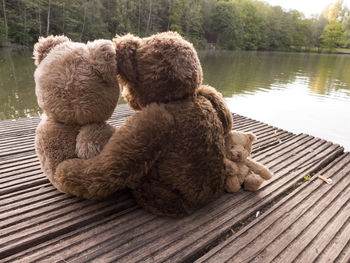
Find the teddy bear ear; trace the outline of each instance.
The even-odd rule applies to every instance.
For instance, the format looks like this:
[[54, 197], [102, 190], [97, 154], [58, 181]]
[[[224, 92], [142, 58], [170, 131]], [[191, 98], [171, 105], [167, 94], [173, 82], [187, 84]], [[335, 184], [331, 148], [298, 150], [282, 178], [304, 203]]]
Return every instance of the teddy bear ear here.
[[128, 34], [123, 36], [116, 36], [113, 40], [115, 46], [116, 52], [116, 57], [117, 71], [120, 75], [124, 81], [128, 82], [135, 83], [137, 79], [137, 71], [136, 67], [135, 54], [141, 43], [142, 39], [131, 34]]
[[247, 133], [247, 135], [250, 141], [252, 142], [256, 140], [258, 138], [252, 133]]
[[101, 40], [96, 40], [87, 43], [87, 47], [89, 51], [89, 61], [96, 71], [105, 79], [115, 79], [116, 66], [115, 61], [115, 51], [114, 46], [112, 41], [108, 40], [104, 40], [100, 39]]
[[52, 36], [44, 37], [39, 37], [39, 38], [38, 42], [34, 45], [33, 57], [35, 61], [35, 65], [38, 66], [41, 62], [55, 46], [65, 42], [70, 41], [70, 39], [65, 36], [56, 36], [50, 35]]

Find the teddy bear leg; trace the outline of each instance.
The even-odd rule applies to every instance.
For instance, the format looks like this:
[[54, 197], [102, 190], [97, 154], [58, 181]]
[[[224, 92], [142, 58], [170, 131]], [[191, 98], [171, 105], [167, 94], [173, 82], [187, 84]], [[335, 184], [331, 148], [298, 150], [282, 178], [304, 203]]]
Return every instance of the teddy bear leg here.
[[244, 181], [244, 189], [247, 191], [253, 191], [251, 192], [257, 191], [263, 182], [264, 181], [259, 175], [252, 173], [247, 176], [246, 177]]
[[132, 190], [133, 195], [139, 205], [140, 205], [145, 209], [157, 215], [163, 216], [178, 217], [184, 216], [190, 213], [190, 210], [183, 199], [180, 193], [157, 181], [153, 180], [149, 180], [148, 182], [143, 182], [139, 186]]
[[239, 169], [237, 165], [229, 159], [225, 158], [224, 163], [225, 161], [225, 169], [226, 175], [225, 186], [225, 190], [230, 193], [239, 191], [241, 185], [237, 176], [239, 173]]
[[240, 187], [241, 189], [237, 176], [231, 176], [233, 175], [226, 177], [225, 186], [225, 190], [230, 193], [239, 191]]

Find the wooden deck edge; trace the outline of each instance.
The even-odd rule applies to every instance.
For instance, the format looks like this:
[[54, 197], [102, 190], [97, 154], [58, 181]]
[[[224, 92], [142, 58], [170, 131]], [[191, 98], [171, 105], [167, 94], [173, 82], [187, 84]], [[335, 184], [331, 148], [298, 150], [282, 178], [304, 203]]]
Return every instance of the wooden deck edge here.
[[[206, 247], [200, 250], [196, 253], [187, 258], [182, 262], [186, 263], [190, 263], [194, 262], [202, 257], [210, 251], [221, 243], [225, 241], [245, 227], [250, 224], [254, 222], [258, 217], [255, 211], [245, 217], [241, 220], [231, 226], [231, 228], [222, 233], [212, 242]], [[300, 178], [296, 183], [288, 188], [284, 191], [279, 194], [272, 200], [262, 206], [259, 210], [259, 216], [264, 214], [290, 194], [297, 190], [300, 187], [309, 181], [304, 178]], [[327, 159], [323, 161], [309, 173], [311, 177], [313, 176], [329, 165], [340, 156], [349, 152], [344, 152], [344, 148], [340, 147], [341, 150], [334, 155]], [[298, 134], [302, 135], [303, 133]]]
[[[183, 257], [182, 262], [192, 262], [200, 258], [210, 251], [219, 244], [230, 238], [232, 235], [253, 222], [257, 219], [254, 210], [248, 214], [244, 215], [242, 219], [234, 223], [230, 228], [220, 232], [215, 238], [210, 240], [207, 245], [200, 248], [188, 256]], [[299, 181], [292, 181], [294, 184], [290, 186], [282, 192], [275, 196], [266, 203], [258, 207], [261, 216], [282, 200], [290, 193], [294, 192], [303, 185], [308, 182], [300, 175], [298, 175]], [[312, 175], [315, 174], [334, 161], [335, 159], [344, 154], [344, 148], [338, 145], [333, 151], [328, 158], [324, 158], [319, 164], [315, 159], [313, 163], [307, 163], [302, 165], [303, 168], [313, 167], [311, 171], [307, 172]], [[0, 191], [0, 196], [6, 194], [36, 186], [43, 185], [48, 183], [47, 179], [44, 178], [33, 182], [28, 182], [19, 188], [9, 188], [4, 191]], [[262, 147], [258, 147], [255, 149], [255, 153], [260, 153], [278, 146], [280, 142], [267, 139], [268, 143], [264, 144]], [[73, 228], [68, 228], [48, 236], [43, 239], [35, 239], [34, 245], [44, 242], [44, 239], [51, 239], [53, 236], [57, 237], [69, 232]], [[2, 157], [10, 157], [9, 161], [4, 159], [6, 165], [15, 162], [11, 159], [14, 155], [18, 154], [17, 160], [21, 160], [29, 157], [23, 156], [21, 152], [17, 152], [12, 155], [6, 155]], [[287, 142], [303, 134], [296, 135], [291, 133], [286, 132], [283, 142]], [[33, 245], [33, 243], [30, 244], [24, 243], [23, 246], [15, 248], [10, 254], [14, 254]], [[130, 116], [130, 111], [126, 110], [121, 114], [115, 114], [114, 118], [123, 119], [124, 118]], [[271, 128], [279, 129], [272, 126], [268, 125]], [[316, 163], [317, 163], [317, 167], [312, 166]], [[115, 123], [115, 119], [111, 121]], [[126, 205], [123, 209], [127, 209]], [[1, 157], [0, 160], [0, 165], [1, 164]]]
[[[236, 244], [233, 240], [238, 240], [239, 236], [244, 238], [248, 231], [252, 232], [256, 238], [261, 234], [254, 232], [254, 227], [258, 226], [264, 218], [271, 216], [273, 212], [283, 209], [286, 203], [291, 200], [297, 196], [303, 191], [309, 194], [314, 192], [309, 193], [306, 189], [314, 188], [315, 189], [319, 189], [320, 185], [325, 184], [316, 177], [317, 176], [312, 176], [312, 178], [310, 178], [296, 187], [295, 189], [286, 196], [283, 197], [279, 203], [274, 204], [273, 208], [265, 211], [267, 213], [262, 216], [261, 212], [258, 219], [253, 221], [249, 224], [242, 227], [236, 231], [228, 238], [224, 240], [208, 251], [202, 255], [202, 257], [193, 260], [192, 262], [217, 262], [217, 257], [213, 260], [211, 257], [216, 254], [221, 252], [221, 250], [225, 250], [225, 256], [233, 255], [232, 254], [226, 253], [231, 250], [233, 254], [236, 253], [235, 249], [230, 250], [228, 244]], [[335, 167], [337, 167], [337, 172], [335, 172], [335, 175], [340, 174], [341, 171], [345, 173], [349, 176], [349, 170], [344, 171], [338, 164], [345, 165], [340, 163], [345, 160], [347, 166], [349, 166], [349, 160], [350, 152], [344, 152], [331, 162], [327, 165], [323, 166], [321, 170], [317, 169], [319, 174], [327, 173], [329, 169], [335, 170]], [[337, 258], [336, 261], [323, 260], [317, 261], [310, 260], [313, 262], [349, 262], [350, 254], [347, 252], [350, 252], [350, 239], [345, 240], [346, 244], [342, 243], [339, 254], [336, 254]], [[258, 260], [252, 256], [250, 258], [248, 255], [249, 261], [259, 262], [273, 262], [270, 260], [264, 261], [264, 256], [261, 256]], [[312, 220], [310, 221], [304, 221], [306, 226], [318, 224]], [[308, 248], [298, 243], [293, 245], [301, 247], [300, 251], [304, 251]], [[260, 253], [265, 253], [265, 255], [269, 255], [268, 249], [267, 251], [260, 249], [255, 252]], [[319, 251], [314, 249], [312, 253], [318, 255], [322, 252], [324, 257], [324, 251]], [[349, 179], [348, 184], [344, 186], [344, 182], [337, 184], [342, 185], [344, 189], [349, 189]], [[344, 230], [344, 228], [347, 228], [349, 234], [349, 225], [345, 224], [339, 230]], [[300, 212], [305, 213], [309, 211], [307, 207], [301, 209]], [[323, 186], [326, 191], [331, 191], [332, 187]], [[329, 242], [328, 236], [324, 236], [324, 241]], [[245, 241], [246, 246], [251, 245], [250, 241]], [[328, 202], [324, 202], [328, 207], [333, 207]], [[310, 262], [308, 261], [299, 261], [294, 259], [293, 262]], [[232, 257], [227, 261], [224, 262], [232, 262]], [[288, 210], [288, 215], [285, 216], [287, 217], [289, 216], [289, 211], [291, 212], [294, 210]], [[327, 176], [333, 177], [333, 172]], [[343, 207], [348, 202], [344, 202]], [[348, 216], [347, 222], [349, 222], [349, 214]], [[237, 259], [237, 262], [242, 262], [242, 261]], [[284, 258], [284, 260], [278, 262], [286, 262]], [[346, 177], [342, 177], [343, 181]], [[343, 197], [347, 195], [343, 193]], [[335, 242], [335, 246], [337, 246], [337, 242]], [[338, 192], [339, 195], [343, 192]], [[329, 249], [326, 246], [325, 250]], [[318, 221], [318, 216], [315, 216], [317, 219]], [[335, 215], [339, 215], [336, 212]], [[279, 220], [277, 217], [277, 223]], [[297, 236], [299, 234], [294, 234]], [[307, 255], [309, 253], [304, 253]], [[300, 214], [298, 213], [298, 217]], [[220, 260], [224, 260], [223, 258]], [[273, 258], [276, 259], [277, 257]]]

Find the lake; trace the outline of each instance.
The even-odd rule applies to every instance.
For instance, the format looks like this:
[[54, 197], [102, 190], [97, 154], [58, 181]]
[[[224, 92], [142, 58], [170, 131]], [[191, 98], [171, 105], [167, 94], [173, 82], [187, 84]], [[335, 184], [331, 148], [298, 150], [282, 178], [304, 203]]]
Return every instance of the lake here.
[[[204, 83], [211, 85], [222, 92], [227, 101], [231, 111], [272, 125], [296, 133], [305, 133], [328, 140], [341, 145], [350, 151], [350, 55], [342, 55], [313, 54], [301, 53], [269, 52], [232, 52], [228, 51], [206, 52], [199, 52], [204, 74]], [[29, 116], [35, 116], [40, 114], [40, 109], [37, 104], [34, 89], [33, 74], [35, 67], [31, 58], [32, 54], [30, 50], [22, 51], [11, 51], [7, 49], [0, 49], [0, 119], [10, 119]]]

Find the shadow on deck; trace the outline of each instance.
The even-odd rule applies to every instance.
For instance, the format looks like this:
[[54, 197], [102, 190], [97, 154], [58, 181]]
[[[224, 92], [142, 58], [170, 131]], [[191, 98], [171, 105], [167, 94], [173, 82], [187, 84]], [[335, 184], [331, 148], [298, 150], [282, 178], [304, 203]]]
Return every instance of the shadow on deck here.
[[[253, 131], [259, 138], [254, 144], [254, 158], [269, 167], [276, 175], [264, 184], [258, 192], [252, 193], [243, 191], [233, 194], [225, 194], [201, 208], [193, 214], [183, 219], [172, 219], [153, 216], [139, 208], [127, 192], [123, 192], [113, 199], [102, 202], [94, 202], [80, 199], [61, 193], [54, 189], [43, 175], [34, 148], [34, 133], [40, 118], [23, 119], [0, 122], [0, 262], [7, 262], [150, 262], [222, 262], [226, 261], [237, 262], [247, 261], [262, 262], [290, 262], [294, 260], [301, 262], [350, 262], [350, 153], [343, 153], [343, 148], [327, 141], [304, 134], [295, 134], [234, 114], [234, 128], [243, 131]], [[132, 114], [126, 105], [119, 105], [109, 123], [118, 126], [122, 125], [126, 118]], [[317, 178], [316, 173], [333, 179], [333, 183], [329, 185]], [[310, 181], [303, 178], [307, 175], [311, 175]]]

